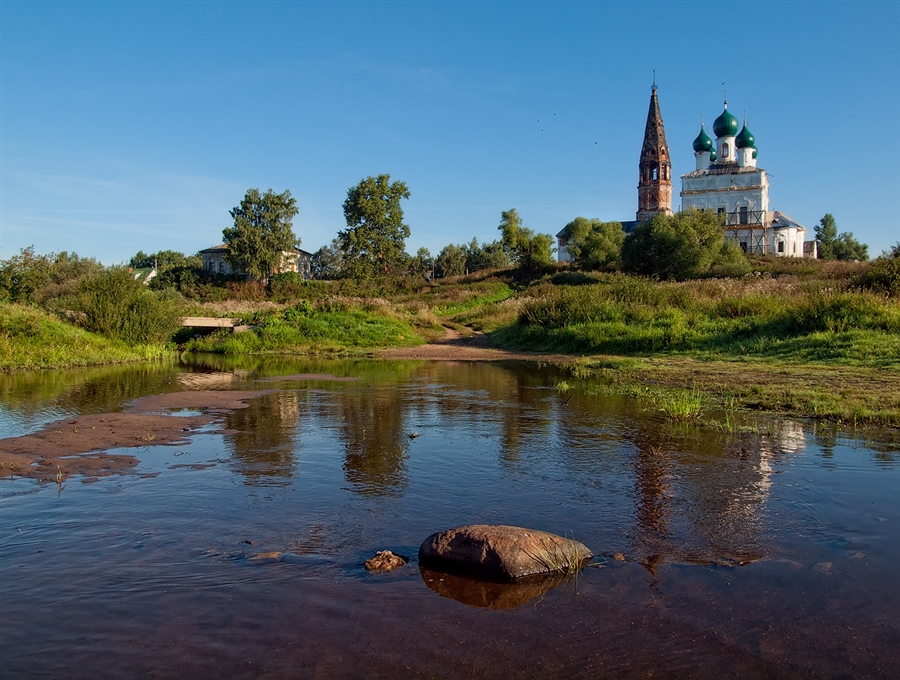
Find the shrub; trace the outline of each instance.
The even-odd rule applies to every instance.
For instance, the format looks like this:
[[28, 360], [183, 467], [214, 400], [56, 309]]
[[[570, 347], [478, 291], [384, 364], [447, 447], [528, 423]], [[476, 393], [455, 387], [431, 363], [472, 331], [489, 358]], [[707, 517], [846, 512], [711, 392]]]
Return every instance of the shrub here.
[[120, 339], [130, 344], [167, 342], [181, 325], [181, 296], [170, 290], [157, 293], [149, 290], [134, 279], [132, 274], [124, 267], [112, 267], [80, 281], [74, 300], [82, 315], [80, 323], [85, 329], [102, 334], [114, 339]]
[[891, 252], [883, 254], [874, 260], [865, 272], [858, 277], [858, 285], [866, 289], [896, 297], [900, 297], [900, 242], [892, 246]]

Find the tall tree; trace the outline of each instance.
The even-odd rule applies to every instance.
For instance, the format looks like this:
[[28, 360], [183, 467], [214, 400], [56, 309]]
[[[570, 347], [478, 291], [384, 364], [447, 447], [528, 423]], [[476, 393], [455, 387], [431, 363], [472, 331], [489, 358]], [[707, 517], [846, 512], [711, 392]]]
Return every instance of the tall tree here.
[[400, 181], [391, 182], [389, 174], [381, 174], [376, 177], [368, 177], [349, 189], [343, 207], [347, 228], [338, 233], [338, 241], [343, 254], [343, 275], [354, 278], [399, 275], [408, 257], [405, 252], [405, 240], [410, 234], [410, 227], [403, 223], [403, 211], [399, 201], [410, 198], [410, 192], [405, 183]]
[[586, 269], [613, 270], [618, 266], [621, 256], [622, 246], [624, 239], [624, 232], [620, 222], [603, 222], [597, 218], [590, 220], [583, 217], [578, 217], [564, 227], [567, 234], [567, 247], [577, 266]]
[[295, 200], [288, 189], [276, 195], [271, 188], [263, 195], [255, 188], [248, 190], [240, 204], [230, 211], [234, 225], [223, 230], [223, 238], [228, 247], [227, 258], [231, 264], [253, 278], [266, 280], [282, 266], [285, 251], [292, 251], [299, 246], [300, 240], [292, 232], [292, 221], [298, 212]]
[[536, 234], [532, 230], [525, 227], [515, 208], [501, 212], [501, 223], [497, 226], [501, 233], [501, 242], [508, 259], [518, 267], [532, 269], [551, 264], [553, 261], [552, 257], [554, 240], [550, 234]]
[[338, 239], [333, 239], [331, 244], [323, 246], [311, 256], [311, 274], [313, 279], [320, 280], [331, 280], [339, 278], [341, 275], [343, 263], [343, 256]]
[[622, 251], [622, 267], [626, 272], [663, 279], [681, 280], [694, 278], [704, 274], [724, 257], [729, 257], [733, 254], [725, 245], [721, 219], [717, 214], [692, 209], [669, 216], [660, 212], [649, 222], [639, 224], [631, 235], [624, 240]]
[[442, 278], [461, 275], [466, 273], [466, 251], [461, 247], [453, 244], [449, 244], [444, 247], [435, 260], [435, 268], [436, 276]]
[[852, 232], [846, 232], [838, 233], [836, 220], [832, 214], [826, 213], [814, 228], [817, 242], [818, 258], [823, 259], [829, 259], [847, 261], [859, 260], [863, 261], [868, 260], [868, 246], [857, 241]]
[[818, 255], [820, 259], [835, 259], [835, 247], [838, 237], [836, 221], [832, 214], [828, 213], [821, 218], [819, 222], [814, 228], [817, 244]]

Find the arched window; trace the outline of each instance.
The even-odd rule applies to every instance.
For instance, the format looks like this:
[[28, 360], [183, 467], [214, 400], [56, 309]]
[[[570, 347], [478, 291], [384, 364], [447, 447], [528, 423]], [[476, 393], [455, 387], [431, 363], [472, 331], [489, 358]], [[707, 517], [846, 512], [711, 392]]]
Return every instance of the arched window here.
[[658, 168], [654, 167], [652, 170], [652, 180], [658, 180]]
[[722, 148], [722, 153], [723, 159], [727, 159], [729, 156], [729, 146], [727, 143], [723, 143]]

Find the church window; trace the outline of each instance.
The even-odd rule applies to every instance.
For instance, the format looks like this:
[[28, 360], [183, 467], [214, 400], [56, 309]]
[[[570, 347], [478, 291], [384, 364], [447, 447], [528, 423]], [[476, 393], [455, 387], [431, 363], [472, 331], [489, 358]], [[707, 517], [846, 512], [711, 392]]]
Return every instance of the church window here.
[[727, 143], [723, 143], [722, 148], [722, 153], [723, 159], [728, 158], [729, 156], [729, 146]]
[[725, 208], [723, 207], [719, 207], [717, 210], [717, 214], [724, 214], [725, 212]]
[[653, 168], [652, 171], [652, 180], [658, 180], [658, 168]]
[[779, 241], [777, 245], [777, 252], [780, 253], [784, 253], [784, 241]]
[[748, 249], [748, 245], [746, 241], [741, 241], [740, 243], [740, 247], [743, 252], [746, 253]]
[[741, 206], [739, 209], [739, 222], [742, 226], [748, 224], [748, 208], [745, 206]]
[[224, 263], [225, 262], [221, 261], [219, 263], [219, 271], [220, 273], [224, 273]]

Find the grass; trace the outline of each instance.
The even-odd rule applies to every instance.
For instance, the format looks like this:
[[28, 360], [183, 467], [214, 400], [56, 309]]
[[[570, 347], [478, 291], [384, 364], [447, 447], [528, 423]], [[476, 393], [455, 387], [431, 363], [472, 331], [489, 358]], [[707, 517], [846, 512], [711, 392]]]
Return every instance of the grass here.
[[809, 282], [798, 279], [742, 279], [662, 283], [619, 275], [607, 275], [593, 284], [560, 287], [545, 283], [535, 287], [524, 302], [517, 321], [495, 332], [495, 340], [507, 347], [534, 351], [641, 356], [661, 355], [716, 359], [776, 359], [813, 364], [859, 366], [889, 369], [900, 369], [900, 301], [885, 296], [851, 289], [846, 282]]
[[670, 419], [676, 421], [696, 421], [699, 417], [703, 404], [703, 398], [698, 390], [686, 391], [679, 390], [661, 395], [656, 399], [657, 407]]
[[248, 319], [253, 326], [252, 331], [236, 334], [226, 331], [220, 331], [202, 338], [190, 340], [185, 347], [187, 351], [212, 352], [231, 354], [295, 353], [303, 354], [344, 352], [377, 348], [421, 344], [423, 339], [414, 332], [410, 324], [381, 312], [355, 308], [348, 304], [334, 304], [314, 309], [308, 303], [281, 310], [267, 312]]
[[131, 345], [85, 331], [36, 308], [12, 304], [0, 304], [0, 371], [23, 369], [67, 368], [71, 367], [115, 364], [156, 360], [173, 356], [175, 347], [162, 344]]
[[733, 361], [696, 359], [688, 357], [586, 357], [561, 366], [563, 372], [580, 383], [581, 389], [604, 393], [616, 393], [646, 400], [674, 419], [679, 419], [676, 414], [700, 409], [697, 415], [685, 420], [699, 420], [701, 413], [718, 412], [727, 414], [737, 411], [762, 411], [800, 417], [854, 424], [874, 424], [900, 426], [900, 375], [897, 371], [868, 367], [832, 365], [812, 365], [780, 360]]

